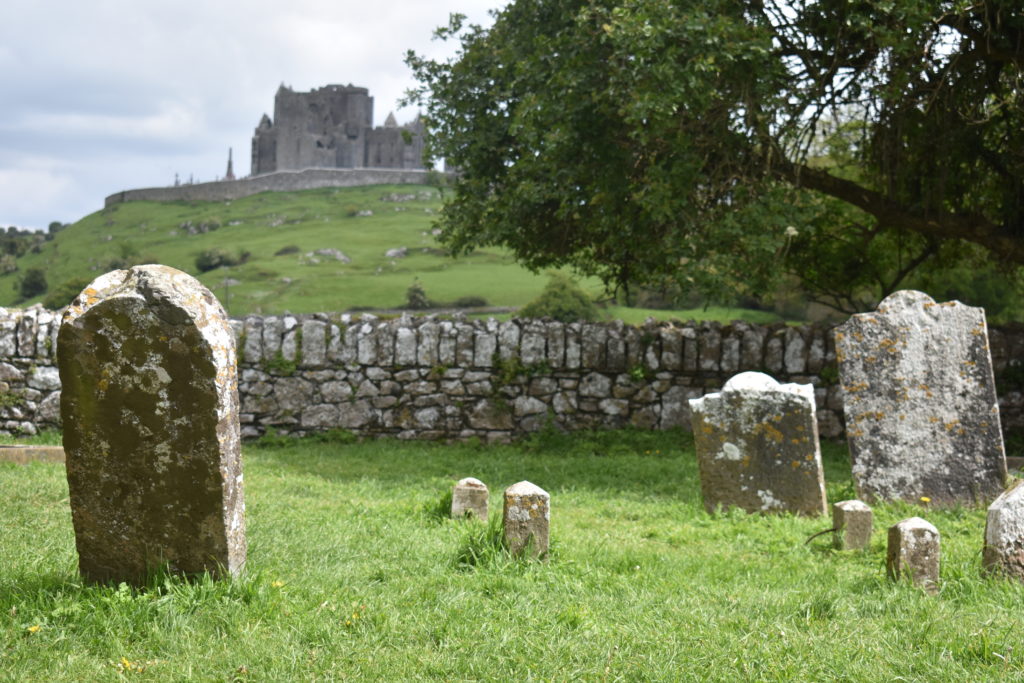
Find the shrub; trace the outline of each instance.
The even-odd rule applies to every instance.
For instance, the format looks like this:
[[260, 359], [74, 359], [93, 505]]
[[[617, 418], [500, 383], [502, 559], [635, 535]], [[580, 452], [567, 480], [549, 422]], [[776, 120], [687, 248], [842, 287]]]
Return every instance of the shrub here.
[[239, 265], [247, 262], [252, 253], [246, 250], [242, 250], [235, 256], [231, 255], [223, 249], [216, 248], [207, 250], [199, 254], [195, 260], [195, 266], [201, 273], [210, 271], [223, 266], [230, 266]]
[[48, 286], [43, 270], [38, 268], [29, 268], [25, 273], [19, 284], [19, 293], [23, 299], [28, 299], [47, 292]]
[[452, 303], [452, 307], [457, 308], [464, 308], [483, 307], [488, 305], [488, 302], [483, 297], [473, 296], [465, 296], [457, 299]]
[[54, 288], [44, 300], [43, 304], [47, 309], [54, 310], [67, 306], [91, 281], [87, 278], [80, 277], [67, 280]]
[[519, 316], [536, 318], [547, 317], [564, 322], [571, 322], [579, 320], [592, 321], [600, 317], [596, 306], [583, 290], [565, 275], [556, 272], [550, 274], [549, 282], [538, 298], [533, 300], [519, 311]]
[[413, 284], [409, 287], [406, 293], [406, 308], [414, 310], [418, 310], [431, 308], [434, 304], [427, 296], [424, 289], [418, 280], [414, 280]]
[[281, 248], [274, 253], [274, 256], [279, 256], [292, 254], [300, 252], [300, 247], [296, 245], [288, 245]]

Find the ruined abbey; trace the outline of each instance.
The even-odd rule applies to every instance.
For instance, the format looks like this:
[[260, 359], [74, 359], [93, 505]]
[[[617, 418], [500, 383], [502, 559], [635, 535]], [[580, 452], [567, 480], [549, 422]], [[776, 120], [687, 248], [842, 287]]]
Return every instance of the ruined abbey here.
[[296, 92], [282, 84], [276, 94], [273, 121], [265, 113], [253, 135], [251, 172], [253, 176], [279, 171], [315, 168], [348, 168], [423, 169], [423, 126], [419, 117], [401, 127], [390, 113], [383, 127], [373, 127], [373, 99], [366, 88], [350, 86], [328, 85], [310, 92]]

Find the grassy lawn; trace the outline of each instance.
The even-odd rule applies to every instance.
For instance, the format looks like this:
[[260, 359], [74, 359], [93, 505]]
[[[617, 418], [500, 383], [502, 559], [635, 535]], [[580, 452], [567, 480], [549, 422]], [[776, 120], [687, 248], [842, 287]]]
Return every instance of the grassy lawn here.
[[[619, 432], [562, 437], [548, 436], [515, 446], [491, 447], [377, 441], [352, 444], [327, 440], [248, 446], [245, 451], [249, 560], [247, 575], [231, 583], [156, 577], [147, 590], [83, 585], [78, 578], [64, 472], [58, 464], [0, 465], [0, 679], [16, 681], [211, 680], [851, 680], [1004, 680], [1024, 676], [1023, 585], [978, 575], [984, 510], [933, 511], [902, 504], [877, 507], [874, 542], [868, 553], [833, 552], [826, 535], [804, 545], [810, 534], [828, 527], [829, 520], [703, 512], [691, 439], [682, 433]], [[552, 555], [547, 563], [511, 561], [492, 546], [492, 529], [479, 522], [447, 520], [439, 511], [455, 479], [474, 475], [490, 485], [492, 518], [500, 513], [502, 488], [525, 478], [552, 494]], [[942, 590], [936, 598], [884, 578], [885, 527], [915, 513], [930, 519], [943, 534]], [[829, 500], [853, 497], [845, 445], [825, 445]]]

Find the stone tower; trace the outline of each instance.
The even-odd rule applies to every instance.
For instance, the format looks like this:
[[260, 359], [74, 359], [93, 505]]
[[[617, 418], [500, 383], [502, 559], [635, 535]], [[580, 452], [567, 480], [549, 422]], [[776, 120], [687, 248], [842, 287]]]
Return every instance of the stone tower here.
[[350, 86], [330, 85], [308, 92], [296, 92], [282, 84], [276, 94], [273, 121], [265, 113], [255, 131], [252, 144], [252, 175], [284, 170], [298, 170], [308, 168], [384, 168], [423, 169], [423, 126], [419, 117], [406, 126], [400, 126], [391, 114], [383, 127], [373, 128], [373, 99], [366, 88]]
[[229, 154], [227, 163], [227, 167], [225, 175], [224, 180], [236, 180], [233, 170], [232, 151], [229, 147]]

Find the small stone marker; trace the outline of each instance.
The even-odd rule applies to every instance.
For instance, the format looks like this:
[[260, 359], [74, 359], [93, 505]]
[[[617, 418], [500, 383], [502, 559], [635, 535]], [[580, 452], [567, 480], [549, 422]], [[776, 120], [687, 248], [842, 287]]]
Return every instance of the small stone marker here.
[[984, 571], [991, 573], [1000, 573], [1024, 581], [1024, 480], [1019, 480], [995, 500], [988, 508], [982, 564]]
[[875, 312], [855, 315], [835, 330], [836, 350], [854, 479], [859, 497], [869, 502], [899, 500], [918, 502], [923, 496], [939, 507], [992, 501], [1002, 492], [1007, 472], [984, 311], [955, 301], [938, 304], [923, 292], [899, 291], [882, 300]]
[[456, 484], [453, 490], [451, 508], [451, 518], [460, 518], [468, 516], [477, 519], [486, 521], [488, 516], [488, 499], [489, 493], [485, 484], [476, 478], [469, 477], [461, 480]]
[[706, 509], [710, 512], [720, 505], [724, 507], [737, 506], [749, 512], [792, 512], [812, 516], [826, 514], [827, 508], [812, 385], [780, 384], [768, 375], [756, 372], [743, 372], [731, 378], [721, 391], [690, 401], [703, 500]]
[[848, 500], [832, 504], [832, 515], [834, 531], [834, 544], [837, 549], [844, 550], [857, 550], [869, 548], [873, 524], [873, 516], [871, 508], [863, 502], [858, 500]]
[[59, 330], [58, 361], [62, 385], [61, 406], [71, 509], [81, 574], [88, 580], [139, 583], [160, 566], [182, 573], [236, 574], [243, 566], [246, 554], [235, 345], [224, 311], [211, 292], [188, 274], [165, 266], [148, 265], [107, 273], [91, 283], [68, 307]]
[[890, 527], [888, 532], [887, 573], [891, 579], [909, 578], [915, 586], [921, 587], [933, 594], [938, 591], [940, 555], [940, 536], [938, 530], [930, 523], [920, 517], [913, 517], [904, 520]]
[[507, 488], [504, 493], [503, 528], [506, 547], [514, 555], [519, 555], [530, 549], [533, 557], [538, 558], [545, 556], [549, 548], [549, 527], [550, 511], [549, 506], [550, 496], [546, 491], [527, 481], [522, 481]]

